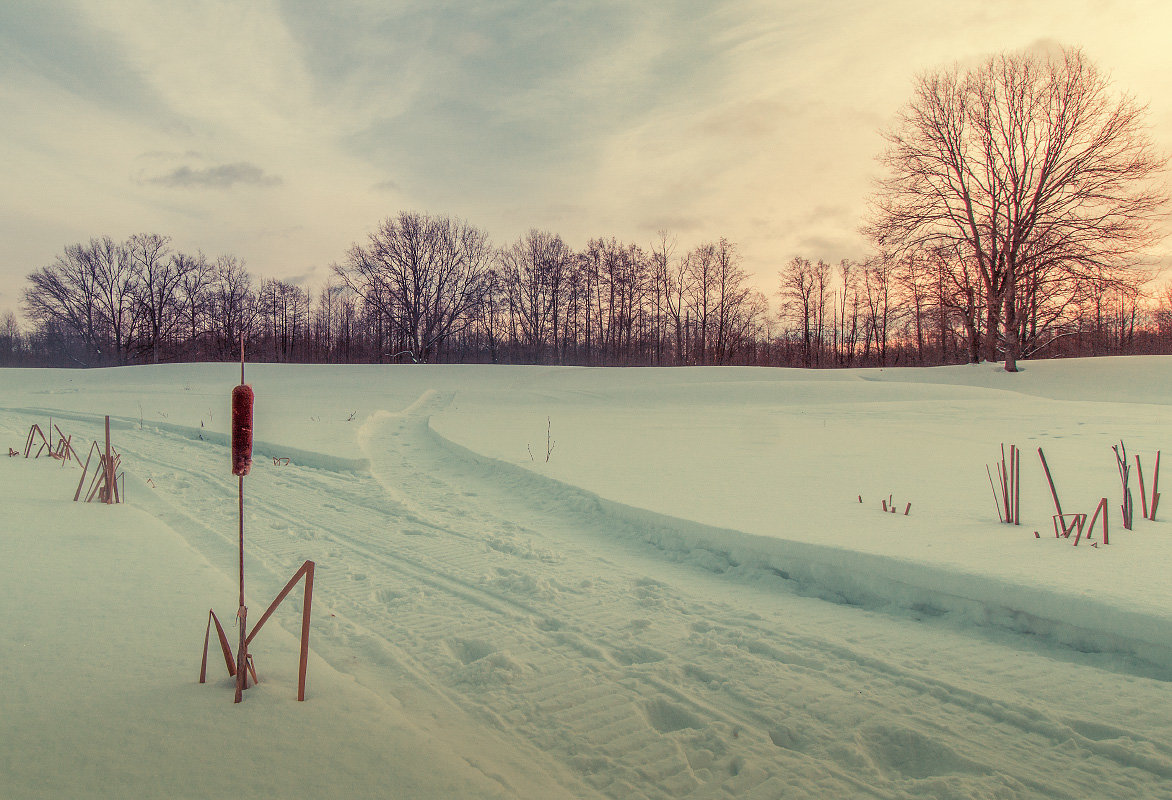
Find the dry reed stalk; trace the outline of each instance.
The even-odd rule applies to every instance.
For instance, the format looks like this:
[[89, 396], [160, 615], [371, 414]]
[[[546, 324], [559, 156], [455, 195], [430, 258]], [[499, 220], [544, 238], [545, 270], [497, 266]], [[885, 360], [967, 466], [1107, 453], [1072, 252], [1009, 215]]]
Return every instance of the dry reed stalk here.
[[303, 702], [307, 666], [313, 583], [315, 563], [307, 559], [268, 607], [244, 641], [243, 646], [247, 646], [257, 634], [261, 628], [301, 579], [305, 578], [302, 614], [302, 632], [299, 662], [299, 675], [298, 700]]
[[105, 502], [110, 505], [114, 500], [115, 489], [114, 488], [115, 479], [113, 469], [113, 463], [111, 454], [110, 431], [110, 419], [108, 415], [105, 416], [105, 480], [107, 489]]
[[1056, 491], [1042, 448], [1038, 447], [1038, 452], [1049, 486], [1055, 505], [1056, 510], [1059, 515], [1062, 515], [1062, 509]]
[[986, 464], [988, 479], [989, 477], [989, 484], [994, 497], [995, 505], [1000, 523], [1004, 523], [1004, 520], [1001, 514], [1001, 506], [999, 502], [989, 466]]
[[1108, 503], [1107, 498], [1103, 497], [1097, 506], [1088, 526], [1088, 539], [1092, 535], [1094, 526], [1100, 515], [1102, 513], [1103, 541], [1104, 544], [1108, 544], [1108, 518], [1107, 509]]
[[1149, 520], [1155, 521], [1159, 497], [1158, 486], [1158, 481], [1160, 461], [1160, 451], [1157, 451], [1153, 477], [1152, 498]]
[[1020, 460], [1021, 450], [1014, 445], [1013, 450], [1014, 476], [1014, 497], [1013, 501], [1014, 515], [1013, 525], [1020, 525]]

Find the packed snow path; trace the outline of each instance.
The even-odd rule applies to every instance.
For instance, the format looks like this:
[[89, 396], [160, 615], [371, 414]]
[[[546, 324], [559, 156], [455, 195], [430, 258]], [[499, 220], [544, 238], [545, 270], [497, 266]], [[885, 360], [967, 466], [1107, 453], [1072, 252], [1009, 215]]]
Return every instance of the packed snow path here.
[[[603, 509], [583, 492], [533, 481], [443, 441], [427, 422], [451, 397], [431, 391], [403, 411], [374, 413], [358, 432], [370, 471], [258, 463], [245, 485], [249, 607], [262, 608], [304, 559], [318, 562], [313, 648], [335, 667], [401, 705], [512, 795], [642, 797], [1172, 797], [1172, 757], [1165, 682], [1104, 670], [1060, 648], [1035, 648], [1009, 634], [998, 638], [795, 595], [781, 576], [726, 576], [674, 561], [617, 529], [647, 524]], [[182, 433], [129, 427], [117, 434], [126, 461], [155, 491], [135, 481], [130, 490], [228, 575], [235, 573], [235, 502], [224, 447]], [[299, 606], [294, 601], [281, 614], [294, 629]], [[255, 654], [264, 679], [263, 641]]]

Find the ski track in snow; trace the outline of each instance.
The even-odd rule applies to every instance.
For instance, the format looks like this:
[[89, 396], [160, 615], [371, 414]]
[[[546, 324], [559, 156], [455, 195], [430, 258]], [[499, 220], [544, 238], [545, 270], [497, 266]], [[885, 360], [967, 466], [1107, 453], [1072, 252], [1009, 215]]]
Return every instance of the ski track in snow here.
[[[1168, 684], [1048, 657], [1048, 651], [794, 594], [783, 579], [740, 580], [701, 569], [616, 532], [614, 526], [642, 524], [603, 513], [577, 492], [559, 496], [444, 442], [427, 424], [451, 396], [429, 391], [403, 411], [372, 414], [357, 432], [370, 473], [258, 462], [245, 485], [250, 607], [256, 615], [305, 558], [317, 561], [312, 647], [336, 668], [434, 718], [437, 728], [475, 741], [481, 769], [517, 796], [547, 796], [551, 786], [566, 796], [647, 797], [1023, 797], [1172, 797], [1172, 746], [1162, 703]], [[173, 430], [141, 429], [124, 421], [118, 437], [134, 501], [169, 524], [226, 574], [235, 574], [235, 489], [224, 448]], [[295, 630], [301, 602], [298, 590], [277, 615]], [[264, 680], [263, 635], [253, 647]]]

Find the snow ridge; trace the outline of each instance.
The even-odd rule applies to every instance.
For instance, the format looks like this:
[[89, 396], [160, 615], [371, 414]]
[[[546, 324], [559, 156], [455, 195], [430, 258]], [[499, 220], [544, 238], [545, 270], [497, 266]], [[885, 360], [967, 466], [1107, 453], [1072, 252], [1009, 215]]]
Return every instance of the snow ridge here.
[[473, 465], [531, 503], [552, 512], [575, 516], [605, 535], [651, 545], [665, 557], [738, 580], [870, 610], [1028, 635], [1085, 654], [1120, 656], [1118, 669], [1172, 681], [1172, 621], [1166, 617], [1122, 609], [1088, 596], [1078, 596], [1009, 583], [987, 576], [953, 571], [928, 564], [907, 562], [884, 556], [809, 543], [757, 536], [733, 529], [718, 528], [609, 500], [591, 492], [522, 467], [477, 453], [443, 436], [429, 424], [428, 431], [435, 443], [454, 458]]

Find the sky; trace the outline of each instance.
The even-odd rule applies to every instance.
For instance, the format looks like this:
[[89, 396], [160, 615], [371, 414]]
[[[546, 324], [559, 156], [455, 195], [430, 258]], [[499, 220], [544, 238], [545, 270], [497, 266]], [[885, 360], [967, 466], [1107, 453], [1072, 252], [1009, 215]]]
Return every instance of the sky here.
[[[275, 277], [319, 289], [350, 246], [400, 210], [446, 215], [469, 221], [506, 246], [532, 228], [557, 232], [574, 248], [599, 235], [650, 246], [659, 229], [671, 233], [680, 252], [723, 236], [735, 243], [758, 288], [775, 295], [778, 269], [796, 255], [829, 261], [866, 256], [867, 244], [858, 231], [875, 178], [883, 131], [910, 97], [916, 74], [1023, 48], [1077, 46], [1112, 76], [1115, 88], [1146, 104], [1152, 139], [1162, 153], [1172, 155], [1172, 7], [1162, 0], [919, 0], [740, 0], [492, 2], [317, 0], [183, 0], [2, 0], [0, 9], [0, 311], [18, 311], [27, 274], [52, 262], [67, 245], [105, 235], [121, 240], [141, 231], [170, 235], [177, 249], [238, 256], [257, 277]], [[1172, 236], [1152, 259], [1172, 266]]]

